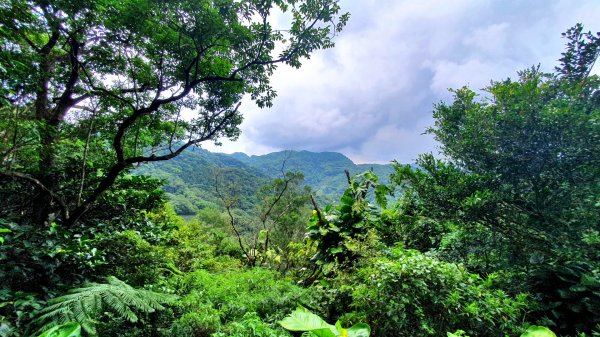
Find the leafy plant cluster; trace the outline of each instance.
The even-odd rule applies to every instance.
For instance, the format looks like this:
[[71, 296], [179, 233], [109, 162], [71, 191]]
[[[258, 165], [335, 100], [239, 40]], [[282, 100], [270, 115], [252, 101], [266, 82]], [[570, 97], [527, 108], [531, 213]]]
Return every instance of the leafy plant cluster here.
[[[428, 130], [441, 143], [444, 159], [424, 154], [413, 167], [395, 163], [390, 185], [382, 183], [373, 171], [345, 176], [348, 184], [337, 205], [321, 207], [299, 172], [286, 172], [284, 160], [274, 180], [249, 182], [245, 189], [227, 177], [243, 175], [239, 171], [219, 172], [203, 186], [172, 186], [167, 192], [182, 199], [211, 195], [209, 202], [184, 204], [198, 217], [181, 219], [170, 205], [159, 178], [130, 174], [137, 164], [171, 160], [190, 147], [223, 137], [236, 139], [241, 121], [240, 100], [246, 93], [261, 106], [269, 106], [275, 94], [268, 81], [278, 63], [299, 67], [300, 60], [320, 48], [329, 48], [348, 19], [335, 0], [275, 1], [33, 1], [11, 0], [0, 5], [0, 277], [0, 337], [29, 336], [214, 336], [341, 336], [520, 336], [553, 336], [548, 327], [564, 336], [599, 335], [600, 159], [600, 79], [590, 72], [600, 53], [600, 35], [584, 32], [580, 24], [566, 32], [567, 48], [555, 73], [544, 73], [536, 67], [520, 72], [518, 78], [491, 83], [482, 99], [468, 87], [454, 90], [454, 102], [435, 105], [435, 125]], [[292, 14], [289, 30], [274, 29], [268, 18], [274, 10]], [[192, 175], [194, 167], [175, 167], [180, 175]], [[197, 111], [192, 119], [181, 117], [184, 110]], [[254, 165], [272, 167], [267, 157]]]

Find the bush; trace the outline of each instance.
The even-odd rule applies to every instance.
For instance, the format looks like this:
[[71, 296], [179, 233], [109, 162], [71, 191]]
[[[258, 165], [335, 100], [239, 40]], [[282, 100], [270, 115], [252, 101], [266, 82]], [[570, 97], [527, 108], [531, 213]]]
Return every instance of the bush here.
[[199, 311], [184, 314], [181, 318], [174, 322], [170, 330], [171, 336], [205, 337], [210, 337], [215, 332], [220, 329], [221, 325], [218, 311], [208, 305], [202, 307]]
[[106, 264], [98, 268], [99, 273], [103, 275], [110, 275], [115, 276], [120, 279], [133, 286], [140, 287], [152, 283], [156, 283], [169, 268], [173, 263], [166, 255], [163, 249], [152, 245], [143, 239], [140, 235], [133, 231], [125, 231], [101, 240], [100, 247], [103, 253]]
[[600, 271], [596, 265], [582, 261], [551, 264], [540, 266], [531, 279], [532, 291], [540, 299], [540, 306], [533, 315], [540, 319], [542, 323], [548, 325], [554, 330], [562, 335], [574, 335], [578, 332], [592, 333], [592, 329], [600, 323]]
[[198, 221], [189, 221], [179, 226], [173, 235], [174, 243], [169, 249], [174, 258], [177, 268], [185, 273], [199, 269], [205, 269], [215, 272], [226, 270], [237, 269], [241, 263], [234, 257], [241, 257], [242, 253], [238, 244], [234, 242], [224, 233], [218, 229], [211, 228]]
[[257, 314], [253, 312], [244, 315], [240, 321], [231, 323], [224, 327], [222, 331], [213, 335], [215, 337], [289, 337], [292, 336], [281, 328], [274, 328], [270, 325], [263, 322]]
[[468, 335], [485, 336], [504, 336], [504, 334], [519, 334], [522, 317], [527, 306], [527, 298], [524, 294], [512, 299], [502, 291], [492, 289], [492, 279], [483, 280], [477, 275], [468, 273], [465, 269], [454, 264], [442, 262], [416, 251], [410, 250], [394, 249], [390, 257], [371, 258], [352, 275], [340, 278], [344, 284], [338, 287], [351, 293], [350, 309], [355, 310], [344, 319], [351, 322], [366, 321], [373, 327], [373, 335], [382, 337], [391, 336], [443, 336], [448, 331], [464, 330]]
[[247, 312], [256, 312], [259, 317], [270, 323], [282, 318], [288, 314], [300, 303], [310, 302], [312, 298], [310, 290], [299, 287], [285, 280], [279, 279], [278, 274], [272, 271], [257, 268], [244, 271], [228, 271], [217, 274], [212, 274], [206, 271], [202, 270], [173, 278], [174, 287], [180, 294], [185, 294], [181, 303], [187, 312], [198, 312], [206, 309], [206, 305], [210, 305], [217, 310], [223, 322], [228, 322], [242, 319]]

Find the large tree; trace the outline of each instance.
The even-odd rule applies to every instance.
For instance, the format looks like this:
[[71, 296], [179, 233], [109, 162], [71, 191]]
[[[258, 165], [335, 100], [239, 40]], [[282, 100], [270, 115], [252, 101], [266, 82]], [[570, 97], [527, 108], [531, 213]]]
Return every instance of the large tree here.
[[[585, 33], [580, 24], [563, 34], [569, 41], [555, 73], [546, 73], [535, 67], [520, 72], [517, 80], [493, 81], [482, 96], [467, 88], [454, 90], [454, 100], [451, 104], [439, 103], [434, 110], [435, 125], [429, 130], [441, 144], [444, 160], [426, 154], [419, 159], [419, 170], [397, 164], [395, 181], [407, 188], [399, 214], [418, 224], [436, 222], [435, 233], [446, 232], [437, 251], [446, 258], [466, 263], [468, 267], [485, 274], [503, 270], [506, 282], [517, 276], [521, 282], [507, 282], [507, 286], [520, 291], [525, 290], [535, 293], [540, 302], [539, 316], [552, 319], [564, 334], [574, 334], [576, 330], [589, 332], [600, 320], [597, 314], [600, 303], [600, 276], [597, 250], [600, 239], [600, 214], [599, 210], [600, 180], [600, 78], [591, 72], [600, 52], [600, 34]], [[422, 237], [423, 228], [417, 227], [412, 232]]]
[[[240, 100], [247, 94], [261, 107], [270, 106], [275, 94], [268, 81], [278, 63], [296, 67], [315, 50], [333, 46], [332, 39], [345, 25], [348, 15], [340, 14], [337, 0], [242, 0], [131, 0], [125, 1], [103, 0], [9, 0], [0, 4], [0, 125], [0, 171], [3, 217], [19, 214], [21, 221], [43, 224], [55, 220], [68, 227], [74, 224], [99, 201], [132, 166], [147, 162], [172, 159], [190, 146], [224, 137], [236, 139], [241, 121]], [[289, 21], [289, 27], [273, 27], [271, 17], [276, 11], [280, 21]]]
[[445, 160], [436, 160], [430, 154], [420, 158], [420, 171], [398, 166], [396, 180], [411, 186], [429, 216], [444, 220], [482, 225], [496, 232], [499, 236], [525, 244], [514, 249], [524, 252], [531, 248], [521, 259], [526, 264], [534, 253], [546, 256], [554, 249], [578, 246], [585, 231], [600, 230], [597, 206], [600, 184], [600, 77], [590, 74], [600, 52], [600, 34], [584, 33], [579, 25], [564, 33], [568, 40], [567, 48], [555, 73], [544, 73], [537, 67], [521, 71], [517, 80], [493, 81], [480, 98], [469, 88], [454, 90], [454, 100], [451, 104], [439, 103], [434, 110], [435, 125], [429, 130], [441, 144]]

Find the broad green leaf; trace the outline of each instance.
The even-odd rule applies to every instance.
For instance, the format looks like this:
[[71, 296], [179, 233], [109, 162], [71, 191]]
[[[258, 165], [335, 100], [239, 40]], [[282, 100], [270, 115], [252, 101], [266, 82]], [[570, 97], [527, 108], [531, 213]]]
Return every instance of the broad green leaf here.
[[556, 337], [556, 336], [552, 331], [545, 327], [541, 326], [531, 326], [520, 336], [523, 337]]
[[64, 324], [54, 327], [46, 331], [37, 337], [81, 337], [81, 327], [79, 323], [73, 322], [69, 322]]
[[[335, 328], [336, 327], [331, 326], [328, 328], [326, 328], [314, 330], [310, 330], [311, 333], [317, 337], [335, 337], [340, 336]], [[335, 333], [332, 329], [335, 329], [336, 331]]]
[[362, 323], [353, 326], [347, 329], [347, 336], [350, 337], [369, 337], [370, 335], [370, 329], [369, 325]]
[[[300, 305], [296, 310], [279, 322], [280, 325], [286, 329], [292, 331], [310, 331], [320, 337], [327, 337], [331, 336], [335, 337], [339, 334], [335, 326], [329, 324], [320, 317]], [[329, 330], [330, 334], [323, 330]]]

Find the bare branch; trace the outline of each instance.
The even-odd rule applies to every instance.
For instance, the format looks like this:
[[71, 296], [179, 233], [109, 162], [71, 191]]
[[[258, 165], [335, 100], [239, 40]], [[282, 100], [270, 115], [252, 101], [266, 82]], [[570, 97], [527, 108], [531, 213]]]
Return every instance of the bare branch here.
[[235, 224], [235, 219], [231, 210], [232, 205], [231, 201], [228, 201], [226, 197], [223, 195], [219, 189], [218, 175], [215, 173], [215, 190], [218, 196], [224, 204], [227, 212], [230, 219], [230, 224], [238, 240], [238, 243], [240, 248], [248, 260], [249, 265], [254, 265], [254, 260], [251, 255], [246, 249], [241, 236]]
[[316, 211], [320, 226], [321, 225], [325, 225], [326, 223], [321, 211], [318, 206], [316, 201], [312, 193], [310, 195], [311, 201], [313, 205], [315, 211]]

